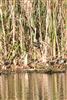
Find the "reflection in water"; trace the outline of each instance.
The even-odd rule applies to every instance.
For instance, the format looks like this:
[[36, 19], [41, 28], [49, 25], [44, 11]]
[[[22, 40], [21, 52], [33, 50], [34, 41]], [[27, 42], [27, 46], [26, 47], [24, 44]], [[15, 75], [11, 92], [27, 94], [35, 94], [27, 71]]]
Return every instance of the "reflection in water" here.
[[0, 77], [0, 100], [67, 100], [67, 73], [55, 74], [50, 75], [46, 74], [34, 73], [17, 73], [19, 74], [15, 73], [17, 74], [12, 74], [6, 75], [2, 74]]

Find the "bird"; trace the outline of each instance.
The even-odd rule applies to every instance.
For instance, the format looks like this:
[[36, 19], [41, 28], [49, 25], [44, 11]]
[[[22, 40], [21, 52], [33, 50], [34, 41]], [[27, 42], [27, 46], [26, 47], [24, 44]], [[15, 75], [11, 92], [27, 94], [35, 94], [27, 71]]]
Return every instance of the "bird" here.
[[33, 42], [33, 45], [38, 48], [40, 48], [41, 43], [37, 41], [38, 42]]
[[66, 63], [66, 59], [62, 58], [61, 56], [57, 61], [56, 63], [62, 65], [60, 64], [65, 64]]
[[10, 64], [10, 61], [8, 60], [4, 60], [4, 65], [6, 66]]
[[10, 61], [5, 59], [3, 64], [2, 69], [6, 69], [4, 70], [11, 68], [11, 64]]

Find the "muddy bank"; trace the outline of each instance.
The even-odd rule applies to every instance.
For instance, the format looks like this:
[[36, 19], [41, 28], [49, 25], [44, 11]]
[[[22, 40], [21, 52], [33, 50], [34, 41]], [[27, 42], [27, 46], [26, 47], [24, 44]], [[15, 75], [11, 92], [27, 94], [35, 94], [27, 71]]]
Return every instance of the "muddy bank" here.
[[6, 61], [1, 65], [0, 66], [0, 74], [4, 73], [8, 73], [6, 74], [10, 73], [14, 73], [18, 72], [19, 73], [24, 72], [28, 72], [28, 73], [32, 72], [43, 73], [47, 73], [51, 74], [54, 73], [58, 73], [65, 72], [67, 69], [67, 59], [63, 58], [65, 59], [59, 58], [61, 59], [57, 58], [55, 59], [53, 59], [46, 62], [46, 63], [41, 61], [37, 61], [29, 63], [26, 65], [22, 64], [24, 63], [19, 64], [21, 63], [17, 63], [15, 66], [13, 63], [8, 63], [10, 62]]
[[[38, 68], [33, 67], [35, 68], [32, 67], [31, 69], [28, 65], [26, 68], [24, 68], [21, 66], [22, 67], [18, 66], [14, 66], [16, 67], [14, 69], [13, 66], [9, 68], [7, 68], [7, 65], [5, 69], [1, 69], [0, 72], [0, 76], [1, 74], [5, 74], [18, 73], [24, 73], [22, 72], [27, 73], [34, 73], [32, 72], [41, 73], [45, 73], [49, 74], [58, 73], [62, 73], [66, 72], [67, 68], [67, 65], [60, 66], [62, 65], [58, 66], [46, 66], [44, 65]], [[44, 66], [46, 67], [43, 67]]]

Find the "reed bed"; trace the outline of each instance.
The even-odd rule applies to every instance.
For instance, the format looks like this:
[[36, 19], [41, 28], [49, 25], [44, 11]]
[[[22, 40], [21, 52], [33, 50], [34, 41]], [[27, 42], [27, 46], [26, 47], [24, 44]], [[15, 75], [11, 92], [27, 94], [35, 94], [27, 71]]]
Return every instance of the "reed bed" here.
[[47, 61], [48, 60], [59, 57], [63, 57], [62, 58], [66, 57], [67, 53], [67, 1], [65, 0], [0, 0], [0, 65], [4, 63], [7, 59], [8, 62], [15, 64], [13, 65], [20, 65], [24, 64], [26, 67], [29, 63], [33, 62], [33, 64], [36, 60], [38, 61], [40, 60], [42, 64], [42, 62], [46, 63]]

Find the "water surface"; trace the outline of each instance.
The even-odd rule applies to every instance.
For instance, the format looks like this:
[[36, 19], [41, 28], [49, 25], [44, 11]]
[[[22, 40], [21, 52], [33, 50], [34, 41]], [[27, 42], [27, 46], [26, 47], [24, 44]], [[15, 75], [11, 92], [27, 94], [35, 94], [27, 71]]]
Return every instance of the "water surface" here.
[[67, 73], [61, 73], [49, 75], [49, 74], [32, 73], [31, 73], [18, 73], [14, 74], [10, 74], [6, 75], [2, 74], [0, 77], [0, 100], [67, 100]]

